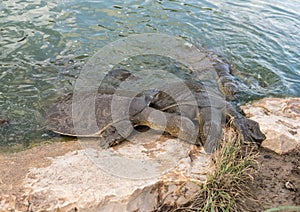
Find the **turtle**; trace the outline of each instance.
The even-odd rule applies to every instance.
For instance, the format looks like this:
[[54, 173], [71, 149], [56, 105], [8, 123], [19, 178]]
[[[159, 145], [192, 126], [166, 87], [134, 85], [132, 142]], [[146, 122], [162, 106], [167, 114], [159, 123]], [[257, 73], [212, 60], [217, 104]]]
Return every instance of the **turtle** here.
[[[166, 132], [185, 141], [198, 145], [203, 145], [206, 152], [211, 153], [216, 149], [220, 138], [221, 130], [221, 120], [211, 120], [211, 113], [217, 114], [217, 118], [232, 117], [227, 119], [232, 122], [234, 127], [240, 132], [244, 139], [253, 142], [259, 142], [265, 138], [261, 132], [257, 123], [248, 119], [236, 111], [234, 107], [216, 94], [208, 97], [207, 89], [201, 81], [191, 80], [183, 81], [196, 101], [191, 102], [186, 94], [181, 92], [182, 90], [178, 84], [168, 84], [168, 88], [157, 87], [156, 89], [144, 91], [133, 97], [131, 96], [129, 91], [125, 91], [121, 94], [119, 103], [128, 105], [128, 111], [119, 111], [118, 119], [113, 119], [111, 112], [113, 98], [116, 98], [116, 88], [119, 83], [130, 78], [130, 80], [138, 80], [138, 78], [128, 71], [123, 69], [119, 69], [110, 71], [107, 75], [109, 82], [115, 81], [111, 86], [101, 86], [95, 94], [84, 90], [80, 95], [86, 98], [95, 98], [95, 116], [98, 128], [92, 131], [86, 125], [80, 126], [83, 133], [76, 131], [74, 126], [72, 114], [72, 104], [76, 103], [73, 98], [73, 94], [69, 93], [59, 101], [51, 110], [48, 117], [49, 122], [48, 126], [53, 131], [63, 135], [83, 137], [99, 137], [101, 147], [106, 148], [113, 146], [121, 142], [130, 136], [133, 130], [130, 126], [147, 126], [153, 129]], [[81, 112], [80, 119], [84, 120], [88, 116]], [[208, 139], [209, 130], [214, 132], [212, 138]], [[175, 93], [176, 101], [167, 93]], [[164, 119], [158, 118], [163, 116]]]
[[[238, 91], [238, 87], [231, 73], [230, 67], [226, 60], [222, 57], [213, 53], [207, 53], [205, 57], [199, 60], [198, 65], [188, 77], [179, 82], [171, 83], [167, 83], [166, 87], [158, 85], [149, 90], [141, 91], [138, 95], [132, 96], [129, 91], [124, 90], [123, 93], [116, 95], [116, 90], [122, 82], [126, 81], [132, 83], [141, 79], [128, 70], [122, 69], [115, 69], [108, 72], [104, 80], [104, 84], [100, 86], [96, 94], [89, 91], [82, 91], [80, 95], [86, 98], [95, 98], [95, 113], [94, 115], [97, 125], [96, 129], [85, 125], [77, 127], [77, 132], [73, 124], [72, 109], [72, 104], [84, 104], [85, 102], [84, 98], [79, 102], [74, 102], [73, 94], [68, 94], [57, 103], [52, 109], [48, 118], [49, 122], [49, 128], [55, 132], [65, 135], [84, 137], [100, 137], [100, 146], [106, 148], [115, 145], [126, 139], [131, 135], [133, 128], [128, 126], [137, 126], [141, 125], [149, 127], [156, 130], [164, 131], [185, 141], [198, 145], [203, 145], [206, 152], [213, 153], [218, 146], [224, 125], [226, 123], [235, 128], [245, 141], [254, 142], [259, 144], [265, 139], [265, 135], [260, 131], [258, 123], [247, 118], [234, 107], [231, 101], [235, 99], [235, 95]], [[113, 119], [111, 111], [112, 101], [118, 95], [124, 102], [120, 101], [119, 104], [128, 106], [126, 110], [120, 111], [117, 119]], [[78, 120], [86, 120], [87, 114], [79, 114]], [[189, 92], [185, 92], [181, 87], [182, 83], [188, 88]], [[83, 128], [83, 133], [79, 132]], [[83, 105], [83, 108], [88, 106]]]
[[[95, 92], [89, 91], [81, 91], [78, 95], [82, 97], [78, 100], [75, 99], [73, 93], [68, 93], [57, 101], [56, 104], [49, 109], [47, 117], [47, 127], [54, 132], [65, 136], [84, 137], [99, 137], [101, 147], [106, 148], [113, 146], [121, 142], [130, 136], [133, 131], [132, 125], [136, 126], [140, 125], [147, 126], [155, 130], [165, 131], [171, 135], [179, 138], [185, 141], [189, 141], [198, 140], [196, 130], [193, 123], [190, 119], [174, 113], [166, 113], [149, 106], [152, 100], [158, 93], [157, 89], [147, 90], [137, 94], [132, 95], [130, 91], [126, 91], [116, 94], [116, 88], [120, 82], [128, 79], [133, 80], [139, 79], [123, 68], [110, 71], [107, 75], [107, 82], [115, 82], [109, 85], [105, 83]], [[114, 98], [122, 105], [128, 106], [128, 110], [121, 111], [115, 110], [117, 117], [116, 119], [111, 109]], [[90, 116], [90, 109], [86, 108], [85, 100], [94, 98], [95, 109], [95, 113]], [[82, 104], [82, 110], [78, 114], [72, 113], [72, 104]], [[166, 118], [166, 122], [162, 123], [162, 120], [154, 118], [161, 116], [162, 112]], [[91, 127], [92, 121], [88, 118], [95, 118], [97, 127]], [[74, 119], [80, 120], [75, 127]]]

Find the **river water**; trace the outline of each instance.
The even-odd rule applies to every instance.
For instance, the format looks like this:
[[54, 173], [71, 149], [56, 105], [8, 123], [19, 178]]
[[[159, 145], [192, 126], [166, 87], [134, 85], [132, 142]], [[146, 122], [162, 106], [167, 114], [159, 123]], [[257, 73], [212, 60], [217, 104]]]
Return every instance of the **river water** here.
[[147, 33], [163, 33], [181, 37], [193, 43], [218, 52], [225, 56], [234, 67], [236, 78], [240, 85], [242, 99], [246, 101], [267, 96], [300, 96], [300, 1], [288, 0], [284, 1], [270, 0], [239, 0], [235, 1], [221, 0], [143, 0], [110, 1], [62, 0], [2, 0], [0, 4], [0, 116], [9, 118], [11, 122], [9, 126], [0, 129], [0, 148], [16, 146], [22, 148], [30, 145], [35, 142], [42, 142], [48, 140], [51, 135], [44, 127], [45, 117], [45, 109], [61, 95], [71, 90], [83, 64], [100, 49], [109, 43], [132, 34]]

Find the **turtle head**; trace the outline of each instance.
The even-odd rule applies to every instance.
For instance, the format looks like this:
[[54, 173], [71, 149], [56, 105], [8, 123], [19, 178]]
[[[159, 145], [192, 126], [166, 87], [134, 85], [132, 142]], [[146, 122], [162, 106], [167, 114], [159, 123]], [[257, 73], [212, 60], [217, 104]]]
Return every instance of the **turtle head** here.
[[157, 95], [159, 95], [160, 91], [159, 89], [150, 89], [152, 90], [147, 90], [143, 92], [143, 93], [145, 97], [145, 101], [148, 107], [150, 104], [153, 100], [153, 99], [157, 98]]

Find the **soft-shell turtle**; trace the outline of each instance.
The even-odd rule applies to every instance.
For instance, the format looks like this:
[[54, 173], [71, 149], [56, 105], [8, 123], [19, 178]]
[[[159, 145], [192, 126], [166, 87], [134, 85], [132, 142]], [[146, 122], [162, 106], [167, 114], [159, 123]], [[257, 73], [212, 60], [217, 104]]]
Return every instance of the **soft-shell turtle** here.
[[[185, 89], [181, 89], [182, 84], [170, 83], [164, 86], [156, 86], [153, 90], [143, 91], [138, 95], [133, 97], [128, 97], [125, 90], [120, 99], [127, 96], [129, 100], [118, 103], [128, 105], [128, 110], [120, 111], [117, 119], [113, 118], [111, 107], [113, 98], [116, 96], [115, 91], [119, 84], [125, 80], [134, 81], [141, 79], [136, 77], [128, 71], [120, 69], [110, 71], [107, 75], [107, 84], [99, 89], [96, 95], [88, 92], [84, 92], [80, 95], [88, 97], [95, 95], [95, 117], [98, 127], [91, 132], [88, 125], [83, 125], [75, 128], [73, 124], [74, 117], [72, 117], [72, 104], [77, 104], [72, 98], [72, 94], [68, 95], [60, 101], [52, 109], [49, 117], [50, 129], [60, 134], [87, 137], [100, 137], [101, 146], [107, 147], [115, 145], [129, 136], [134, 128], [128, 127], [132, 122], [133, 126], [141, 125], [145, 125], [153, 129], [164, 131], [185, 141], [200, 145], [202, 143], [207, 152], [213, 152], [216, 148], [221, 138], [223, 124], [228, 123], [240, 133], [245, 141], [260, 143], [265, 137], [260, 130], [257, 123], [248, 119], [238, 112], [228, 101], [234, 98], [237, 88], [230, 71], [229, 65], [221, 57], [208, 53], [204, 57], [200, 59], [192, 73], [190, 79], [184, 79], [184, 85], [189, 89], [189, 96]], [[86, 116], [83, 112], [77, 120], [84, 120]], [[190, 96], [192, 96], [195, 101], [191, 101]]]
[[[188, 118], [179, 116], [178, 114], [164, 113], [164, 120], [154, 118], [160, 116], [163, 112], [148, 106], [158, 92], [156, 89], [145, 91], [133, 97], [128, 90], [121, 93], [115, 94], [115, 87], [122, 81], [128, 79], [132, 80], [136, 78], [126, 70], [119, 69], [113, 70], [107, 74], [108, 82], [114, 82], [114, 85], [102, 85], [97, 92], [82, 91], [79, 95], [84, 97], [80, 101], [89, 98], [95, 98], [95, 111], [94, 118], [98, 127], [94, 128], [90, 127], [91, 120], [86, 120], [89, 116], [86, 114], [91, 112], [83, 102], [76, 102], [71, 92], [62, 98], [50, 109], [48, 117], [48, 128], [56, 133], [68, 136], [87, 137], [99, 137], [101, 147], [109, 147], [118, 144], [130, 135], [133, 130], [131, 122], [135, 126], [140, 125], [147, 126], [156, 130], [164, 131], [187, 142], [191, 141], [198, 140], [196, 129], [193, 122]], [[128, 105], [128, 110], [122, 111], [112, 110], [112, 102], [114, 98], [118, 98], [118, 103]], [[78, 113], [72, 112], [72, 104], [82, 104], [82, 108], [83, 112]], [[77, 124], [76, 128], [74, 122], [74, 116], [80, 116], [75, 119], [83, 122]], [[116, 118], [113, 116], [117, 114]]]

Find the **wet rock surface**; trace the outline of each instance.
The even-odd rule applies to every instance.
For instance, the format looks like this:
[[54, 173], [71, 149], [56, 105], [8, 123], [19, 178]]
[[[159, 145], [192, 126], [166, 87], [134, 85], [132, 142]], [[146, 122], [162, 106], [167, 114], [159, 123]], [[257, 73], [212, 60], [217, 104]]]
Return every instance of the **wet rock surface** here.
[[263, 141], [262, 146], [275, 152], [279, 154], [284, 154], [292, 151], [300, 146], [300, 98], [288, 98], [284, 99], [278, 98], [266, 98], [255, 102], [241, 107], [245, 113], [246, 116], [255, 121], [258, 122], [262, 131], [266, 136], [266, 140]]

